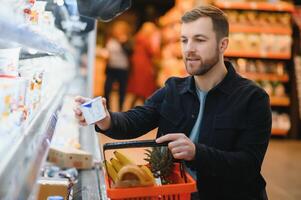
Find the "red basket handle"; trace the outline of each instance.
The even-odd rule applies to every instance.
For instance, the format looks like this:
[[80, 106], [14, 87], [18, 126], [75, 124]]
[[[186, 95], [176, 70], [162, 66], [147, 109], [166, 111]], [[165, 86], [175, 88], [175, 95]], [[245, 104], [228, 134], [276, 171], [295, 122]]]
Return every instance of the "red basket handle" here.
[[115, 149], [130, 148], [147, 147], [153, 147], [164, 146], [168, 146], [168, 142], [160, 143], [156, 143], [156, 141], [154, 140], [139, 140], [137, 141], [129, 141], [121, 142], [107, 143], [103, 145], [103, 149], [104, 151], [106, 150]]

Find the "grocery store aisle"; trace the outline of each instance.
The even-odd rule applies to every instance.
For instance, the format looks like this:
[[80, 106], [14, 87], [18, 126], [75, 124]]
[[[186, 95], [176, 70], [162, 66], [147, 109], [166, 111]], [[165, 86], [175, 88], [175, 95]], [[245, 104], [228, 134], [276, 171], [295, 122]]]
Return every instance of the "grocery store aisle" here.
[[281, 139], [272, 139], [269, 146], [265, 159], [262, 170], [265, 178], [267, 182], [267, 187], [268, 195], [270, 200], [300, 200], [301, 198], [301, 145], [301, 141], [296, 141]]

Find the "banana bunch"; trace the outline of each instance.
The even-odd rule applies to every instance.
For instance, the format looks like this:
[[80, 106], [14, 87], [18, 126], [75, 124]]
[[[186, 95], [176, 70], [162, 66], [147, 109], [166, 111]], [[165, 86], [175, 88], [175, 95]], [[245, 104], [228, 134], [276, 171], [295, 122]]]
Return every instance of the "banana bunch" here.
[[155, 181], [153, 175], [151, 171], [148, 167], [143, 165], [139, 166], [133, 163], [127, 156], [122, 153], [118, 151], [114, 151], [114, 154], [116, 158], [112, 158], [111, 157], [110, 162], [105, 160], [104, 163], [106, 166], [107, 172], [111, 179], [112, 179], [114, 183], [114, 187], [128, 187], [149, 186], [154, 185]]

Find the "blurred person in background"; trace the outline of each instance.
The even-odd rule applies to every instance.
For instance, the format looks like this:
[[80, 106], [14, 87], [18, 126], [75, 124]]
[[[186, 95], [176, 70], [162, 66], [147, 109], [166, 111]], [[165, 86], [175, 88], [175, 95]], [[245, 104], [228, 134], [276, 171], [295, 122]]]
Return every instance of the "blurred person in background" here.
[[127, 92], [133, 95], [133, 99], [130, 107], [134, 107], [139, 101], [143, 104], [146, 98], [147, 98], [157, 89], [156, 82], [156, 68], [155, 63], [160, 53], [160, 34], [159, 30], [154, 23], [149, 22], [145, 22], [135, 36], [134, 40], [134, 45], [132, 59], [132, 66], [129, 78], [129, 82]]
[[105, 47], [101, 52], [102, 56], [107, 59], [106, 72], [106, 78], [104, 86], [104, 95], [108, 103], [108, 107], [110, 107], [110, 97], [114, 83], [117, 82], [119, 86], [119, 109], [121, 112], [125, 98], [127, 85], [128, 81], [128, 77], [130, 66], [130, 57], [132, 53], [132, 46], [130, 38], [130, 26], [127, 22], [123, 21], [116, 21], [112, 26], [111, 33]]

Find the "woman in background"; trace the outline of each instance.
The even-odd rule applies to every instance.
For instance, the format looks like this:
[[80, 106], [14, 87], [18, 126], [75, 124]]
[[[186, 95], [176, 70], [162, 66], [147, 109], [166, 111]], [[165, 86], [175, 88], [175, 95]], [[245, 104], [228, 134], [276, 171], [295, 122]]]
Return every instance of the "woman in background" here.
[[149, 22], [145, 22], [134, 38], [135, 41], [133, 50], [132, 61], [132, 67], [129, 79], [128, 92], [134, 96], [131, 107], [134, 107], [138, 101], [143, 101], [139, 103], [143, 103], [145, 99], [151, 95], [157, 88], [156, 81], [156, 68], [154, 62], [158, 56], [160, 52], [160, 34], [159, 30], [154, 23]]

